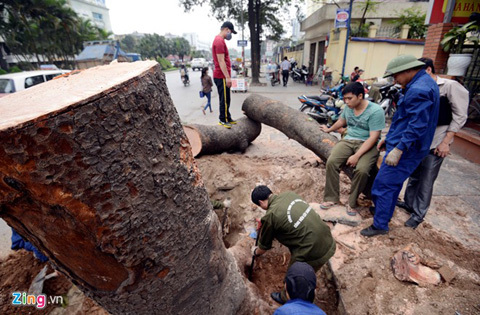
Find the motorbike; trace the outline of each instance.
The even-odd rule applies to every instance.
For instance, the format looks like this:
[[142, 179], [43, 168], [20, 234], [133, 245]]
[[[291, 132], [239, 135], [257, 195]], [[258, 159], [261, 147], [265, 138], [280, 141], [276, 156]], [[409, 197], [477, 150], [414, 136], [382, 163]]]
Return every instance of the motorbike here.
[[385, 118], [392, 118], [396, 110], [396, 105], [400, 96], [401, 92], [401, 86], [399, 85], [391, 84], [381, 87], [379, 90], [382, 97], [379, 103], [385, 114]]
[[326, 122], [329, 125], [333, 125], [339, 118], [342, 112], [345, 105], [343, 101], [339, 96], [337, 91], [338, 87], [327, 90], [322, 90], [323, 94], [316, 96], [309, 96], [303, 95], [298, 98], [301, 103], [300, 111], [305, 113], [319, 122], [322, 123]]
[[183, 83], [185, 87], [189, 85], [190, 84], [189, 77], [188, 75], [184, 75], [183, 77], [182, 75], [182, 83]]
[[280, 83], [280, 79], [277, 71], [273, 72], [270, 72], [269, 75], [271, 83], [272, 87], [273, 86], [278, 83], [279, 85]]
[[291, 74], [291, 76], [294, 82], [306, 83], [306, 80], [308, 76], [308, 70], [306, 66], [304, 64], [301, 69], [297, 67], [292, 67]]

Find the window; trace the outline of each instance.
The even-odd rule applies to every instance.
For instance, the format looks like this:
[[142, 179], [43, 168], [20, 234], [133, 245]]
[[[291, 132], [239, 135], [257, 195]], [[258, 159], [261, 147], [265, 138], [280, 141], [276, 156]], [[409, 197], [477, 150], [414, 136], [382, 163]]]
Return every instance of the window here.
[[103, 21], [103, 15], [99, 13], [93, 12], [92, 13], [94, 20], [101, 21]]
[[63, 73], [54, 73], [56, 74], [51, 74], [45, 75], [46, 79], [46, 81], [48, 81], [52, 79], [57, 76], [61, 75]]
[[0, 79], [0, 93], [11, 93], [15, 92], [15, 90], [13, 85], [13, 81], [9, 79]]
[[31, 87], [38, 84], [43, 83], [44, 81], [43, 75], [37, 75], [39, 76], [35, 76], [29, 77], [25, 79], [25, 83], [24, 87], [27, 88]]

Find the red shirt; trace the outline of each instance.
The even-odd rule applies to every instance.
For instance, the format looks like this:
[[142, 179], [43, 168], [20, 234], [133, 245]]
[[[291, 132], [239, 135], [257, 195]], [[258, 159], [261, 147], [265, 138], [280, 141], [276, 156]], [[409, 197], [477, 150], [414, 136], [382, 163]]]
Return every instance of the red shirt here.
[[231, 75], [231, 63], [227, 46], [226, 45], [224, 38], [221, 36], [217, 35], [214, 40], [213, 42], [212, 49], [212, 53], [214, 62], [214, 66], [213, 77], [216, 78], [225, 78], [225, 77], [219, 65], [218, 59], [217, 58], [217, 54], [224, 54], [225, 63], [228, 71], [229, 75]]

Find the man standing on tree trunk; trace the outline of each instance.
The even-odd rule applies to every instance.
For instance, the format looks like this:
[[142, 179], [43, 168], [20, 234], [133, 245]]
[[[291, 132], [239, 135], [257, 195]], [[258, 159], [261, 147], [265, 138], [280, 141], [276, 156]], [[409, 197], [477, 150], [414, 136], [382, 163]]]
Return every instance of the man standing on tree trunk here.
[[[277, 239], [280, 243], [289, 248], [291, 255], [289, 267], [296, 262], [304, 262], [312, 266], [315, 272], [319, 270], [334, 254], [336, 249], [336, 245], [329, 228], [315, 211], [298, 195], [293, 192], [286, 192], [276, 195], [266, 186], [260, 185], [253, 190], [251, 196], [252, 202], [268, 212], [261, 219], [261, 227], [258, 236], [258, 246], [252, 247], [252, 254], [257, 257], [263, 254], [272, 247], [273, 240]], [[271, 297], [281, 305], [288, 301], [285, 289], [280, 292], [275, 292], [271, 293]]]
[[214, 39], [212, 47], [212, 53], [214, 61], [214, 73], [213, 71], [214, 82], [218, 89], [219, 101], [219, 124], [229, 129], [237, 122], [232, 119], [229, 111], [230, 105], [230, 89], [232, 84], [231, 77], [231, 63], [228, 49], [224, 40], [230, 40], [232, 37], [232, 33], [237, 34], [232, 23], [227, 21], [222, 24], [220, 33]]

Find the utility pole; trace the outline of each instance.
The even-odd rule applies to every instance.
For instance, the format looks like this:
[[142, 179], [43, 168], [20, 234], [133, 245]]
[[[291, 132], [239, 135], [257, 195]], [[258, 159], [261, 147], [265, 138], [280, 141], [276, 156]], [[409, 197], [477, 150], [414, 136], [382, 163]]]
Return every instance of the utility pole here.
[[355, 0], [350, 0], [349, 7], [349, 16], [347, 24], [347, 34], [345, 44], [345, 48], [343, 62], [341, 75], [341, 79], [343, 79], [345, 68], [347, 53], [348, 48], [348, 44], [350, 33], [351, 25], [352, 11], [353, 1]]
[[[242, 62], [243, 76], [246, 77], [247, 77], [245, 65], [245, 46], [242, 44]], [[242, 35], [242, 42], [243, 44], [244, 38], [244, 17], [243, 4], [243, 0], [241, 2], [241, 17]]]

